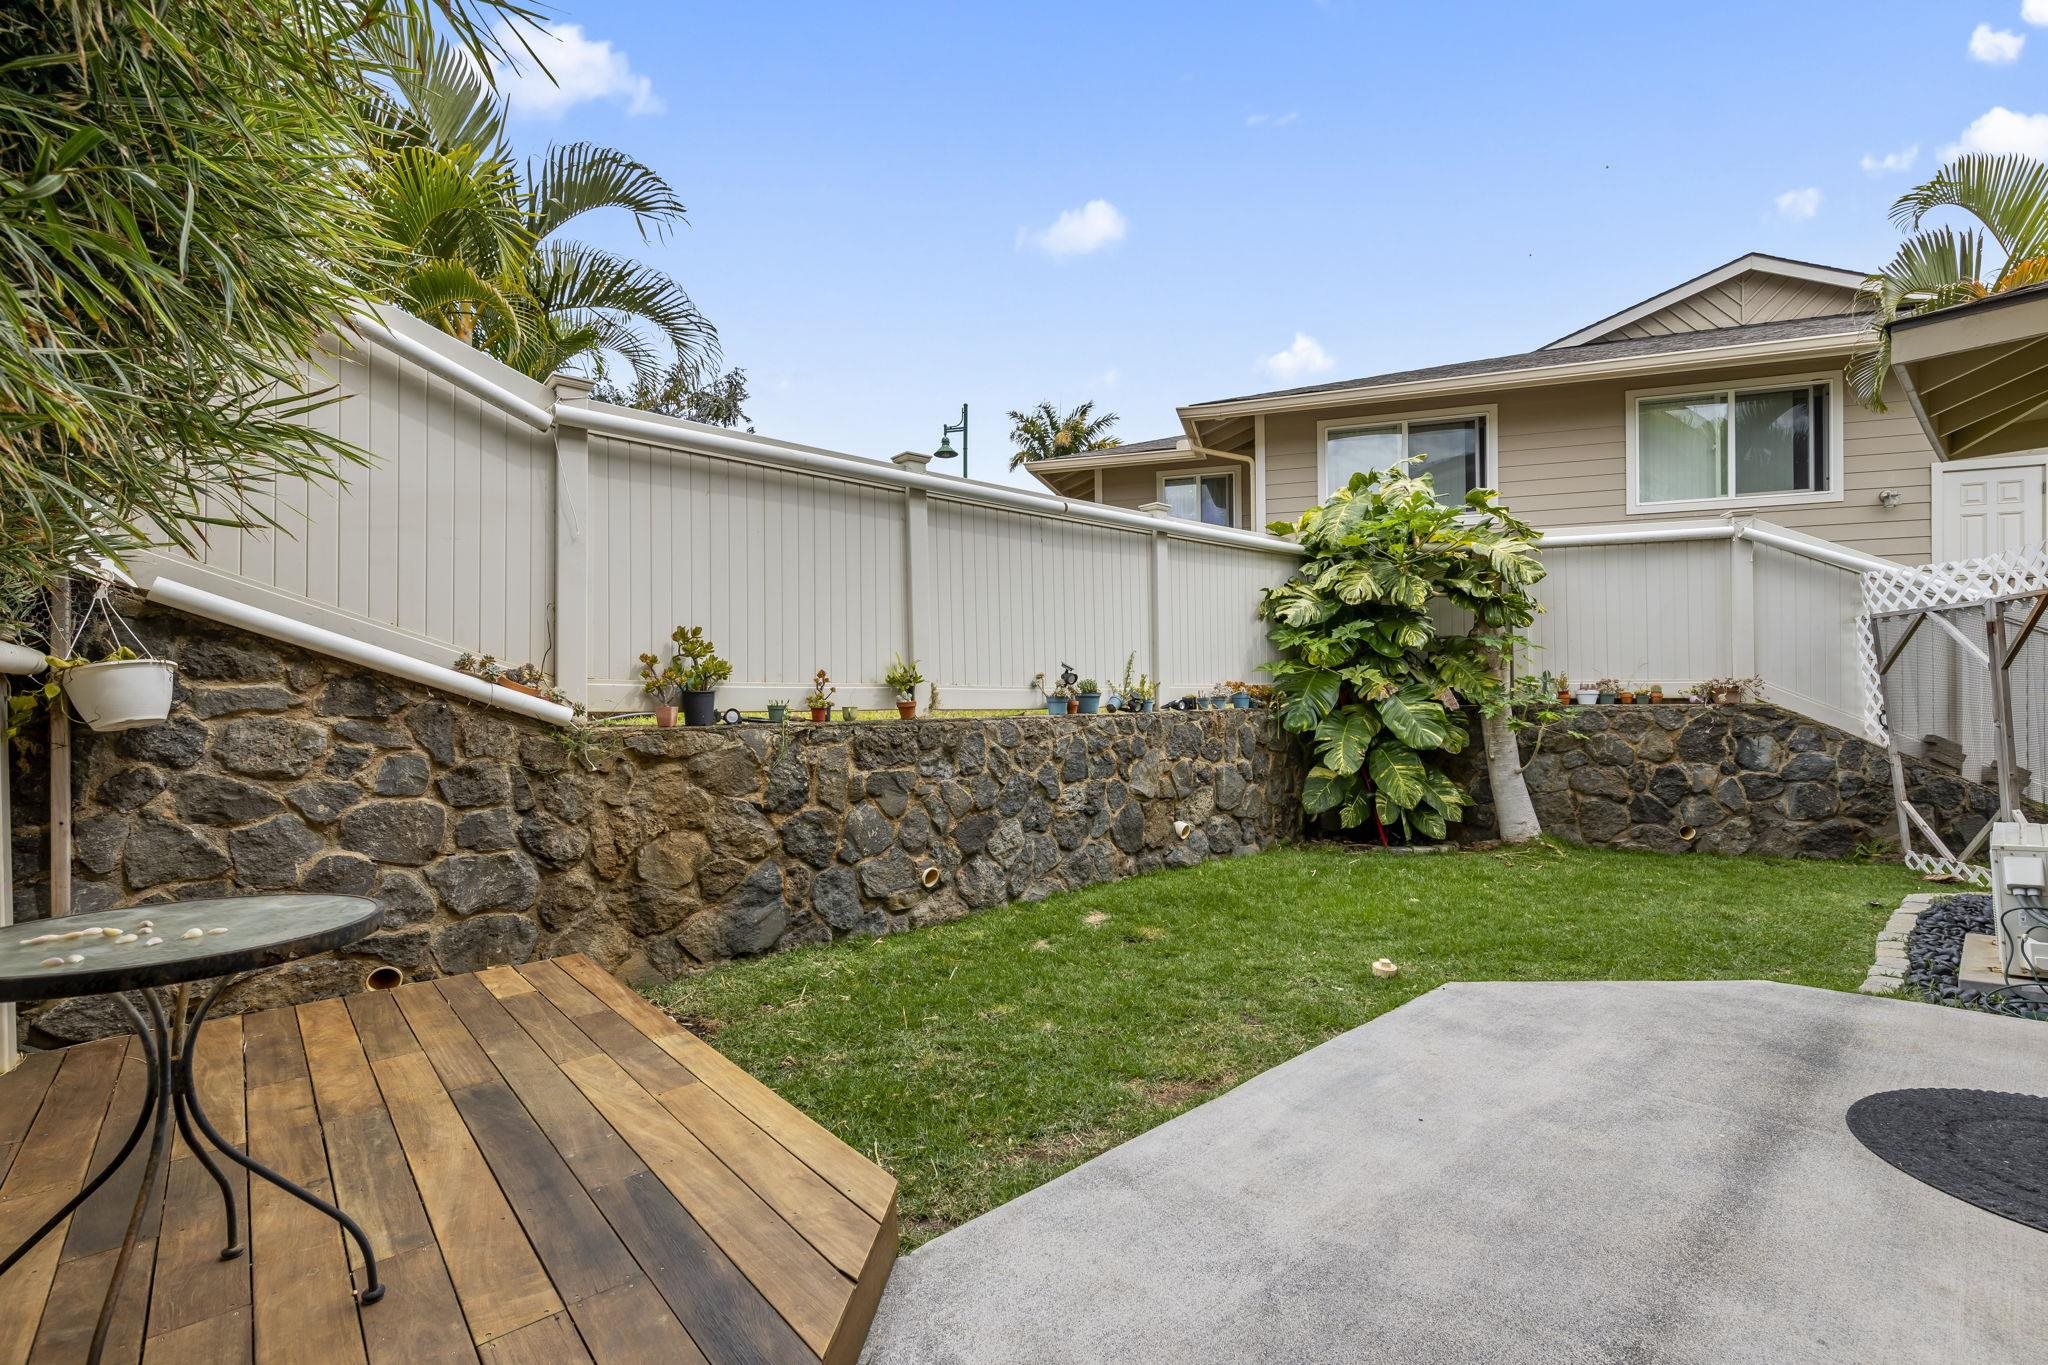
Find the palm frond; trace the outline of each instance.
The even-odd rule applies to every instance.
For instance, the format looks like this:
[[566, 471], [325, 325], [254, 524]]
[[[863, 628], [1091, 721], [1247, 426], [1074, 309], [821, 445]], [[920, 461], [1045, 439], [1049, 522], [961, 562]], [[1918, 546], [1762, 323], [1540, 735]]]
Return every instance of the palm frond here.
[[2028, 259], [2048, 252], [2048, 164], [2027, 155], [1970, 153], [1942, 167], [1928, 181], [1903, 193], [1891, 208], [1891, 220], [1902, 231], [1916, 231], [1925, 215], [1941, 207], [1956, 207], [1976, 217], [2007, 258]]
[[583, 142], [551, 146], [541, 166], [528, 165], [527, 224], [535, 239], [545, 238], [581, 214], [602, 208], [620, 208], [630, 212], [643, 239], [662, 235], [670, 223], [684, 221], [685, 207], [667, 181], [642, 162], [616, 149]]

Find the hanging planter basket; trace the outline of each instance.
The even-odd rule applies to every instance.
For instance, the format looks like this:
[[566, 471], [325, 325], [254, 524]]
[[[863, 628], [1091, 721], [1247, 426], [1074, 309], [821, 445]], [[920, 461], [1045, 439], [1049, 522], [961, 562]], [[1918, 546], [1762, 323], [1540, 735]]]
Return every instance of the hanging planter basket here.
[[172, 705], [176, 665], [172, 661], [146, 658], [82, 664], [64, 670], [62, 684], [67, 698], [80, 717], [95, 732], [113, 732], [161, 723], [167, 718]]

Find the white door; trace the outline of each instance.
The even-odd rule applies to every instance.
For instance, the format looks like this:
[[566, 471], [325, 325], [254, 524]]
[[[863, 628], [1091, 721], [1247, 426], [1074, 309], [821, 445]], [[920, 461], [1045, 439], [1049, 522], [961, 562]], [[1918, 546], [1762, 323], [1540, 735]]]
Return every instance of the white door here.
[[1977, 558], [1990, 553], [2024, 553], [2042, 544], [2048, 519], [2048, 452], [1961, 460], [1934, 466], [1934, 560], [1940, 562]]

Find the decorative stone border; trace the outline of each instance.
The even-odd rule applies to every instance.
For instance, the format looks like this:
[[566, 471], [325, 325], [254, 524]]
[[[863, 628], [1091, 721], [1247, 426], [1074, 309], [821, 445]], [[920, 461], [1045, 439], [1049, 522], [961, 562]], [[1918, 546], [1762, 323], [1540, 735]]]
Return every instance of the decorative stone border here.
[[1907, 966], [1907, 943], [1920, 915], [1947, 893], [1930, 892], [1907, 895], [1888, 919], [1875, 939], [1875, 961], [1859, 991], [1868, 994], [1896, 994], [1902, 985]]

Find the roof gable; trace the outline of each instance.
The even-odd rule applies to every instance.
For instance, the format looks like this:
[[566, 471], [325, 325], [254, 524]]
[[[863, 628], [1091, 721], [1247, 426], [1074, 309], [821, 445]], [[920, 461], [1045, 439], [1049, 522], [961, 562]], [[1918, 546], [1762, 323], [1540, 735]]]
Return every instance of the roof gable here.
[[1856, 309], [1856, 292], [1864, 277], [1857, 272], [1753, 252], [1609, 316], [1546, 345], [1544, 351], [1593, 343], [1637, 339], [1850, 313]]

